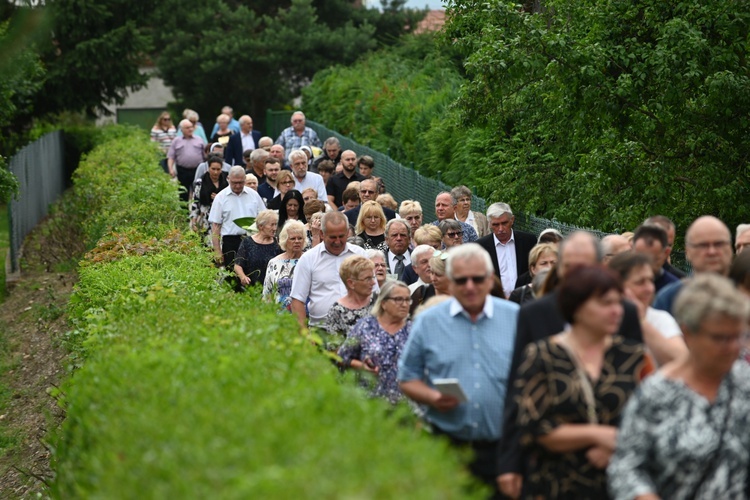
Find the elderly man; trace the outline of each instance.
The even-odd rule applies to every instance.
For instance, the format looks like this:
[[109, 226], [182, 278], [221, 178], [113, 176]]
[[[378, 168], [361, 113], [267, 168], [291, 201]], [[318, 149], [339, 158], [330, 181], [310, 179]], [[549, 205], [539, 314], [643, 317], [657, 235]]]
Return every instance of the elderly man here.
[[328, 137], [323, 144], [323, 154], [314, 160], [311, 165], [310, 171], [318, 173], [318, 166], [322, 161], [329, 160], [333, 162], [334, 168], [341, 160], [342, 152], [340, 142], [337, 137]]
[[665, 271], [663, 267], [667, 260], [669, 250], [668, 243], [667, 234], [665, 230], [658, 226], [641, 225], [635, 230], [632, 242], [634, 251], [647, 254], [651, 257], [654, 276], [654, 281], [655, 289], [657, 293], [669, 284], [679, 281], [679, 279], [668, 271]]
[[283, 146], [276, 144], [271, 146], [269, 152], [270, 156], [278, 159], [281, 163], [281, 167], [283, 170], [287, 170], [291, 171], [291, 168], [286, 156], [285, 148]]
[[[389, 274], [395, 275], [399, 280], [404, 281], [407, 285], [412, 283], [418, 279], [411, 266], [411, 261], [409, 249], [410, 238], [410, 229], [406, 221], [399, 219], [394, 219], [387, 222], [385, 230], [385, 240], [388, 248], [385, 253], [386, 257], [386, 264]], [[409, 276], [405, 276], [408, 272]]]
[[660, 227], [666, 231], [668, 244], [667, 249], [667, 260], [663, 267], [665, 271], [669, 272], [680, 279], [687, 277], [687, 274], [681, 270], [671, 265], [670, 255], [673, 248], [676, 235], [676, 227], [672, 220], [665, 216], [661, 215], [657, 215], [647, 218], [643, 223], [643, 225], [655, 225]]
[[291, 121], [291, 126], [283, 130], [279, 137], [277, 138], [276, 143], [282, 146], [287, 150], [294, 150], [299, 149], [303, 146], [311, 146], [321, 147], [321, 143], [315, 131], [310, 128], [305, 126], [306, 120], [304, 113], [297, 111], [292, 114]]
[[[376, 201], [378, 196], [377, 189], [377, 182], [371, 179], [366, 179], [360, 182], [360, 187], [359, 192], [361, 203], [357, 206], [344, 212], [344, 213], [352, 226], [356, 226], [356, 222], [362, 205], [367, 201]], [[391, 209], [387, 207], [382, 207], [387, 220], [391, 220], [396, 218], [396, 213]]]
[[245, 167], [246, 173], [253, 173], [258, 179], [259, 184], [265, 182], [266, 178], [265, 173], [265, 161], [270, 155], [268, 152], [262, 149], [256, 149], [251, 152], [248, 165]]
[[507, 298], [515, 288], [522, 285], [517, 284], [518, 278], [529, 270], [529, 252], [537, 244], [537, 239], [533, 234], [514, 230], [513, 226], [515, 218], [509, 205], [502, 203], [495, 203], [489, 206], [486, 212], [492, 234], [483, 237], [477, 241], [490, 255], [495, 273], [501, 280]]
[[290, 153], [289, 158], [295, 182], [295, 189], [302, 193], [306, 188], [311, 188], [315, 190], [317, 194], [317, 198], [327, 204], [328, 199], [324, 181], [319, 174], [308, 172], [308, 158], [305, 152], [300, 150], [295, 150]]
[[270, 154], [270, 150], [274, 143], [272, 138], [267, 136], [264, 136], [259, 139], [258, 144], [258, 148], [263, 149], [269, 152]]
[[180, 199], [183, 201], [188, 201], [195, 176], [195, 171], [201, 162], [203, 162], [204, 142], [202, 139], [194, 135], [194, 124], [189, 120], [185, 119], [180, 122], [180, 128], [182, 135], [174, 139], [167, 154], [167, 160], [169, 172], [172, 178], [176, 177], [181, 186], [185, 187], [185, 191], [180, 193]]
[[214, 199], [209, 216], [209, 221], [212, 226], [212, 240], [216, 263], [221, 263], [231, 270], [236, 252], [241, 244], [241, 237], [246, 234], [245, 230], [235, 224], [235, 220], [246, 217], [255, 217], [266, 207], [257, 192], [245, 186], [245, 169], [240, 166], [233, 166], [230, 171], [228, 177], [229, 186], [218, 193]]
[[276, 158], [269, 156], [264, 159], [264, 166], [265, 182], [259, 184], [258, 188], [258, 192], [266, 204], [274, 198], [277, 187], [277, 178], [281, 168], [280, 161]]
[[735, 250], [738, 255], [750, 247], [750, 224], [741, 224], [737, 226], [736, 233]]
[[[447, 219], [455, 219], [455, 214], [453, 200], [450, 193], [446, 192], [441, 192], [436, 196], [435, 205], [436, 221], [432, 222], [433, 225], [439, 225], [440, 222]], [[470, 224], [457, 220], [462, 229], [462, 243], [473, 242], [478, 241], [478, 236], [476, 231]]]
[[[486, 251], [477, 244], [466, 244], [454, 248], [447, 254], [446, 275], [450, 281], [451, 299], [426, 310], [417, 316], [399, 361], [398, 378], [402, 392], [416, 402], [427, 407], [425, 417], [435, 434], [448, 435], [453, 445], [471, 447], [476, 454], [469, 468], [475, 476], [491, 486], [495, 485], [497, 449], [502, 430], [501, 425], [513, 351], [518, 305], [490, 296], [492, 285], [492, 264]], [[456, 379], [467, 398], [463, 401], [448, 392], [441, 392], [441, 386], [435, 384], [438, 379]]]
[[[511, 386], [527, 345], [565, 330], [566, 324], [558, 307], [558, 291], [553, 291], [536, 300], [525, 304], [520, 309], [514, 347], [512, 356], [513, 360], [509, 385]], [[521, 496], [522, 478], [527, 459], [523, 454], [520, 442], [521, 437], [517, 422], [517, 415], [510, 410], [504, 417], [504, 432], [500, 448], [498, 484], [503, 494], [516, 499]], [[571, 233], [559, 246], [557, 270], [558, 276], [561, 281], [569, 271], [577, 266], [601, 263], [603, 256], [602, 247], [593, 235], [584, 231]], [[638, 312], [635, 306], [629, 302], [623, 301], [624, 312], [618, 335], [637, 340], [642, 342], [642, 333]]]
[[[732, 260], [732, 254], [731, 233], [725, 224], [717, 218], [712, 216], [702, 216], [695, 220], [688, 229], [685, 236], [686, 252], [686, 259], [691, 263], [694, 274], [710, 272], [724, 276], [728, 276]], [[665, 310], [671, 314], [673, 303], [683, 284], [681, 280], [667, 286], [658, 293], [653, 305], [655, 309]]]
[[[228, 128], [235, 132], [235, 134], [239, 133], [241, 129], [240, 123], [233, 117], [233, 108], [229, 106], [223, 106], [221, 112], [221, 114], [227, 115], [230, 119], [228, 126]], [[211, 133], [211, 138], [215, 135], [219, 129], [219, 125], [217, 121], [215, 124]]]
[[321, 226], [323, 237], [323, 244], [314, 247], [303, 254], [295, 268], [291, 294], [292, 299], [291, 310], [297, 317], [300, 326], [305, 327], [306, 314], [305, 309], [307, 303], [310, 317], [309, 324], [313, 326], [322, 324], [331, 306], [348, 292], [339, 275], [339, 268], [344, 259], [352, 255], [364, 255], [364, 250], [360, 247], [347, 243], [348, 225], [346, 218], [341, 212], [326, 212], [322, 217]]
[[355, 152], [350, 150], [346, 150], [340, 154], [340, 163], [342, 167], [342, 172], [333, 175], [330, 179], [327, 186], [328, 200], [332, 207], [336, 209], [343, 204], [342, 199], [343, 193], [351, 182], [365, 180], [365, 178], [356, 172], [356, 168], [357, 156]]
[[[409, 285], [412, 302], [410, 313], [413, 315], [417, 308], [434, 294], [434, 289], [427, 286], [432, 283], [432, 276], [430, 270], [429, 262], [435, 251], [432, 246], [424, 245], [418, 245], [412, 250], [411, 254], [413, 271], [417, 276], [417, 280]], [[432, 292], [427, 296], [428, 289]]]
[[248, 151], [252, 151], [260, 148], [259, 144], [262, 134], [258, 131], [253, 129], [253, 119], [248, 115], [242, 115], [239, 120], [239, 133], [232, 134], [229, 138], [226, 149], [225, 158], [234, 165], [245, 165], [243, 154]]
[[604, 265], [616, 255], [628, 251], [632, 249], [631, 243], [624, 236], [616, 234], [611, 234], [602, 238], [601, 243], [604, 255], [603, 260]]

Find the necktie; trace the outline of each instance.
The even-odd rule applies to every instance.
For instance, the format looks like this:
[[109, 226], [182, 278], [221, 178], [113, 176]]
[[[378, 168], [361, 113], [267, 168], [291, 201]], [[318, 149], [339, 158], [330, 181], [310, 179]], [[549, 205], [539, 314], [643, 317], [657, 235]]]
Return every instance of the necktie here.
[[394, 274], [399, 277], [400, 280], [404, 270], [404, 261], [405, 257], [402, 255], [396, 255], [395, 258], [397, 262], [396, 263], [394, 269]]

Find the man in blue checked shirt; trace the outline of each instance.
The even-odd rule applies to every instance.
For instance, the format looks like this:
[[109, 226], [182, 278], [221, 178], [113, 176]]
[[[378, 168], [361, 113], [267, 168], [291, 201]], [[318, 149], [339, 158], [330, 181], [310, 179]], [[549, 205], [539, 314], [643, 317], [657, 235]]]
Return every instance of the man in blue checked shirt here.
[[[512, 358], [519, 305], [490, 296], [493, 268], [489, 253], [476, 243], [468, 243], [453, 248], [447, 254], [446, 275], [450, 280], [451, 299], [429, 309], [417, 316], [408, 340], [400, 357], [398, 376], [402, 392], [415, 401], [427, 406], [426, 417], [435, 434], [445, 434], [455, 446], [473, 448], [475, 456], [469, 467], [473, 474], [496, 490], [496, 454], [501, 434], [501, 426], [507, 382]], [[444, 378], [457, 379], [468, 400], [462, 403], [454, 396], [441, 393], [433, 385], [434, 380]]]

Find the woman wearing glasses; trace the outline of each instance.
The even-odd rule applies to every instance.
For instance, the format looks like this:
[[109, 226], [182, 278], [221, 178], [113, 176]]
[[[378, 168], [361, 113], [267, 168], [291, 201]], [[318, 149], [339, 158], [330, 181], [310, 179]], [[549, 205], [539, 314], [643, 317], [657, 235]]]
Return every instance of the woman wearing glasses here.
[[378, 397], [383, 397], [394, 405], [403, 397], [397, 383], [397, 372], [398, 360], [411, 329], [411, 322], [408, 318], [411, 301], [409, 290], [406, 284], [400, 281], [389, 280], [382, 288], [372, 310], [372, 314], [359, 321], [351, 330], [348, 337], [338, 352], [343, 367], [370, 373], [377, 377], [376, 382], [370, 386], [370, 395]]
[[353, 255], [345, 259], [340, 266], [339, 275], [347, 290], [347, 294], [336, 302], [330, 309], [325, 319], [323, 327], [328, 334], [326, 339], [325, 346], [327, 350], [334, 351], [339, 348], [347, 337], [352, 326], [360, 319], [370, 314], [372, 302], [372, 294], [375, 281], [374, 264], [370, 259], [359, 255]]
[[166, 157], [172, 142], [177, 135], [177, 131], [171, 119], [169, 112], [165, 111], [160, 114], [160, 115], [151, 130], [150, 135], [151, 141], [157, 143], [162, 151], [163, 155], [163, 158], [160, 163], [167, 173], [168, 171], [166, 161]]
[[292, 172], [286, 170], [282, 170], [278, 173], [277, 180], [277, 187], [279, 194], [267, 202], [267, 208], [275, 210], [280, 210], [282, 200], [287, 193], [294, 188], [295, 184]]
[[383, 210], [380, 204], [375, 201], [370, 200], [365, 202], [362, 206], [355, 227], [355, 233], [364, 240], [363, 248], [367, 249], [376, 248], [383, 251], [387, 251], [387, 246], [385, 242], [385, 234], [386, 218]]
[[463, 231], [459, 222], [453, 219], [445, 219], [438, 224], [438, 228], [440, 229], [442, 236], [442, 240], [444, 248], [447, 249], [463, 244]]

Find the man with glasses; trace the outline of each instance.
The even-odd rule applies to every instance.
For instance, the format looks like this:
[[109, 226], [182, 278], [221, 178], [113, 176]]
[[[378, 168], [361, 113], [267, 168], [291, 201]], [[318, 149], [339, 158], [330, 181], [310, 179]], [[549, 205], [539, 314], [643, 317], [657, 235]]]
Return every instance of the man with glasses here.
[[297, 111], [292, 114], [291, 121], [291, 126], [283, 130], [279, 137], [277, 138], [276, 143], [282, 146], [287, 150], [294, 150], [299, 149], [303, 146], [311, 146], [321, 147], [321, 142], [314, 130], [305, 126], [306, 120], [304, 113]]
[[328, 160], [332, 161], [335, 167], [341, 161], [342, 153], [340, 142], [336, 137], [330, 137], [323, 143], [323, 154], [314, 160], [313, 161], [310, 167], [310, 171], [319, 173], [318, 168], [319, 164], [323, 161]]
[[[727, 226], [718, 218], [711, 216], [702, 216], [695, 220], [688, 229], [685, 236], [686, 252], [686, 259], [691, 263], [694, 274], [711, 272], [724, 276], [728, 276], [732, 260], [732, 253], [731, 234]], [[672, 313], [673, 302], [684, 284], [681, 280], [665, 287], [657, 295], [652, 307]]]
[[[518, 305], [491, 296], [492, 281], [492, 264], [486, 251], [478, 245], [469, 243], [455, 248], [448, 252], [446, 267], [452, 298], [424, 311], [417, 316], [399, 361], [398, 378], [402, 392], [416, 402], [426, 406], [425, 418], [436, 435], [446, 435], [454, 446], [472, 449], [475, 455], [469, 466], [471, 473], [495, 490], [497, 473], [496, 455], [502, 429], [501, 425], [515, 335]], [[436, 379], [456, 379], [466, 397], [463, 402], [454, 395], [442, 391], [435, 384]]]
[[366, 179], [356, 172], [356, 168], [357, 156], [355, 152], [351, 150], [346, 150], [340, 154], [340, 163], [342, 167], [342, 171], [333, 175], [330, 179], [327, 185], [328, 200], [332, 207], [336, 209], [343, 204], [342, 197], [343, 193], [350, 183], [357, 181], [358, 183]]
[[[366, 179], [360, 182], [360, 191], [359, 191], [361, 203], [362, 205], [367, 201], [375, 201], [378, 195], [377, 190], [377, 182], [371, 179]], [[345, 211], [344, 213], [352, 226], [356, 226], [357, 219], [361, 208], [361, 205], [353, 209]], [[396, 218], [396, 215], [394, 211], [387, 207], [382, 207], [382, 208], [387, 220], [391, 220]]]

